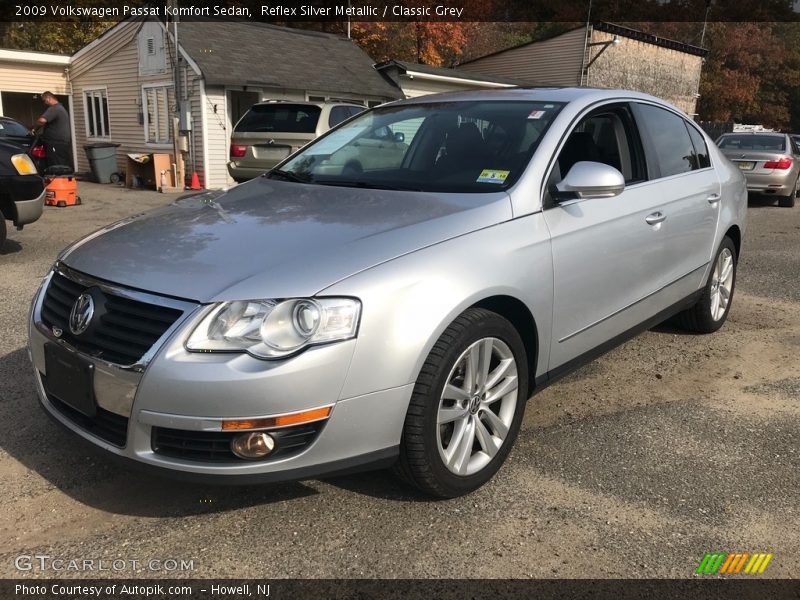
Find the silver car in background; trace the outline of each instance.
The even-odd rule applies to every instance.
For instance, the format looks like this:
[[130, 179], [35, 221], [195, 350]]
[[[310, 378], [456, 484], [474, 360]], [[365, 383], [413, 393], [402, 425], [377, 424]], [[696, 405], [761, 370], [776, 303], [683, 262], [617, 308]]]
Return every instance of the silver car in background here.
[[743, 176], [685, 114], [651, 96], [627, 91], [541, 88], [442, 94], [393, 103], [365, 112], [319, 138], [266, 175], [223, 193], [204, 193], [112, 225], [64, 250], [32, 301], [29, 348], [42, 407], [57, 422], [111, 455], [177, 477], [231, 483], [296, 479], [391, 466], [401, 478], [433, 496], [451, 497], [467, 493], [487, 482], [504, 462], [517, 436], [528, 397], [631, 336], [674, 315], [690, 331], [710, 333], [722, 326], [730, 310], [745, 224], [747, 197]]
[[365, 110], [364, 106], [351, 102], [309, 102], [268, 101], [254, 104], [234, 126], [229, 151], [228, 172], [235, 181], [242, 182], [261, 175], [285, 159], [304, 145], [343, 121]]
[[726, 133], [718, 138], [717, 144], [724, 154], [728, 158], [741, 170], [745, 177], [748, 191], [755, 194], [777, 197], [779, 206], [791, 208], [795, 205], [795, 200], [800, 190], [800, 152], [792, 136], [781, 133], [761, 132]]

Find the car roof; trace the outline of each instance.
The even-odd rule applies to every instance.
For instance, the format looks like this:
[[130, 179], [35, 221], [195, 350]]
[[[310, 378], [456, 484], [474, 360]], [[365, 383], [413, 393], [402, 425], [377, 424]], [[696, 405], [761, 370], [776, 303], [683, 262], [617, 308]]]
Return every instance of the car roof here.
[[565, 102], [570, 102], [580, 99], [611, 99], [620, 97], [653, 100], [662, 103], [667, 102], [651, 95], [629, 90], [585, 87], [516, 87], [496, 89], [448, 92], [396, 101], [391, 104], [409, 104], [442, 101], [508, 100], [523, 100]]
[[526, 101], [557, 102], [567, 104], [574, 104], [576, 110], [594, 103], [609, 100], [641, 100], [656, 103], [669, 108], [689, 118], [686, 113], [663, 99], [644, 93], [631, 90], [584, 87], [515, 87], [449, 92], [422, 96], [391, 102], [380, 106], [414, 105], [443, 102], [478, 101]]
[[780, 133], [781, 132], [756, 131], [744, 131], [742, 132], [727, 132], [722, 134], [722, 136], [742, 135], [743, 136], [751, 135], [772, 136], [785, 136], [790, 134]]

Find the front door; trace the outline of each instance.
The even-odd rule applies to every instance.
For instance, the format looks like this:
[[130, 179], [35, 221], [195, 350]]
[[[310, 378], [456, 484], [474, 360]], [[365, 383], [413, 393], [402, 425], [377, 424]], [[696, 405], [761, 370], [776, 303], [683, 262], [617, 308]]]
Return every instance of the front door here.
[[578, 161], [602, 162], [617, 168], [625, 177], [626, 189], [616, 197], [575, 200], [556, 203], [546, 201], [544, 215], [551, 236], [554, 274], [553, 331], [550, 353], [550, 372], [634, 327], [656, 311], [654, 295], [658, 287], [662, 223], [653, 218], [661, 209], [664, 200], [657, 192], [657, 182], [649, 181], [644, 152], [630, 107], [626, 104], [613, 104], [595, 110], [581, 120], [567, 138], [548, 180], [548, 190]]

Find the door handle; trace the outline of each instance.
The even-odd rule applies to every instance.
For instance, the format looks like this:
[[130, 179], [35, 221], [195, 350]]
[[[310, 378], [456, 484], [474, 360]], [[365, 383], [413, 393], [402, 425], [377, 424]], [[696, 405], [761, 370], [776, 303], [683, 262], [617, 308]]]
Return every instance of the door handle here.
[[720, 194], [715, 193], [713, 194], [712, 194], [707, 197], [707, 201], [711, 204], [713, 204], [719, 201], [720, 199]]
[[656, 212], [649, 215], [645, 218], [646, 223], [650, 225], [655, 225], [665, 221], [667, 216], [660, 212]]

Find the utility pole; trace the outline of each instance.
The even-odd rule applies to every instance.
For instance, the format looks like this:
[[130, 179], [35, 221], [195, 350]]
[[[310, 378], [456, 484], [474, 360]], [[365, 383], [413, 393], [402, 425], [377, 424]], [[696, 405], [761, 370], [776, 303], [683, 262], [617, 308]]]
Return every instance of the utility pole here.
[[709, 14], [712, 2], [712, 0], [706, 0], [706, 8], [704, 18], [703, 26], [700, 43], [700, 47], [703, 47], [706, 30], [708, 19]]
[[[175, 60], [173, 65], [174, 75], [175, 104], [172, 113], [172, 125], [174, 162], [174, 174], [175, 180], [173, 183], [174, 187], [182, 190], [185, 186], [185, 165], [181, 142], [182, 136], [180, 129], [180, 122], [179, 113], [182, 99], [181, 88], [180, 49], [178, 35], [178, 25], [179, 17], [176, 13], [173, 17], [173, 33], [175, 56]], [[176, 8], [178, 7], [178, 0], [171, 0], [171, 4]]]

